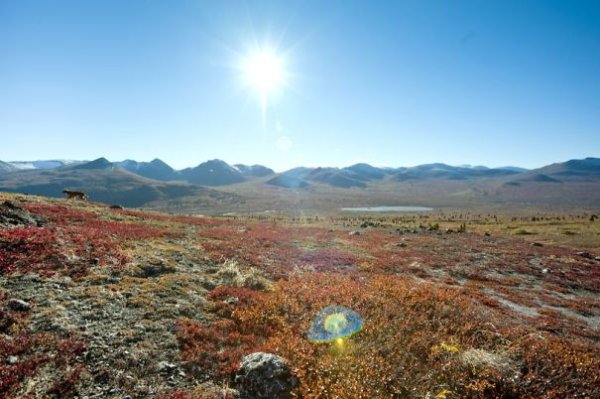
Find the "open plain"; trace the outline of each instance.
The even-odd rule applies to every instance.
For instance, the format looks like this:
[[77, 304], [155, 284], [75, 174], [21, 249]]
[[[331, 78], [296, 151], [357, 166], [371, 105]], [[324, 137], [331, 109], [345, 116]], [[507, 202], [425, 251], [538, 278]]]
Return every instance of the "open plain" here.
[[[309, 398], [598, 398], [600, 390], [600, 220], [591, 212], [569, 212], [523, 215], [439, 211], [397, 214], [309, 216], [261, 215], [202, 217], [110, 208], [102, 204], [11, 194], [0, 194], [0, 398], [54, 397], [187, 399], [235, 397], [234, 374], [242, 356], [261, 350], [285, 357], [300, 383], [291, 396]], [[343, 305], [362, 315], [364, 328], [353, 336], [334, 344], [309, 343], [307, 333], [314, 314], [328, 305]]]

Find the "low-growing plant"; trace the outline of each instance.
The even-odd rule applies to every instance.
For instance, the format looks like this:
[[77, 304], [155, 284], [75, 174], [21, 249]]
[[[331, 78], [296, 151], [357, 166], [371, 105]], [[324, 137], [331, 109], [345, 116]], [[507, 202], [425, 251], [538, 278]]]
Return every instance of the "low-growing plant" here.
[[80, 373], [84, 367], [79, 357], [85, 350], [85, 345], [80, 340], [51, 333], [34, 333], [29, 330], [29, 312], [11, 311], [7, 304], [10, 298], [6, 292], [0, 290], [0, 326], [4, 326], [0, 332], [0, 372], [0, 399], [12, 399], [25, 381], [35, 375], [42, 367], [51, 367], [68, 370], [66, 373], [59, 375], [58, 379], [48, 381], [51, 385], [49, 391], [42, 394], [64, 395], [73, 391], [79, 379]]
[[216, 275], [223, 281], [224, 285], [235, 287], [247, 288], [259, 290], [268, 290], [272, 283], [266, 278], [262, 274], [256, 267], [248, 267], [244, 268], [235, 260], [229, 259], [224, 261]]
[[[386, 397], [419, 397], [434, 396], [446, 389], [448, 397], [482, 398], [543, 397], [559, 398], [593, 394], [594, 383], [579, 384], [581, 377], [594, 381], [593, 374], [600, 371], [597, 348], [591, 343], [575, 343], [561, 339], [522, 339], [536, 328], [518, 324], [507, 313], [483, 306], [464, 289], [450, 288], [424, 283], [416, 285], [411, 278], [390, 276], [365, 277], [314, 273], [295, 276], [276, 282], [272, 292], [262, 293], [247, 290], [222, 287], [213, 291], [209, 297], [215, 303], [213, 311], [224, 319], [207, 326], [189, 320], [181, 321], [178, 334], [184, 359], [210, 366], [214, 377], [228, 379], [243, 355], [253, 351], [265, 351], [277, 354], [289, 360], [301, 382], [295, 397], [381, 398]], [[308, 341], [306, 335], [314, 315], [321, 309], [332, 304], [343, 305], [356, 311], [366, 320], [362, 331], [351, 337], [332, 344], [315, 344]], [[577, 363], [574, 372], [555, 374], [549, 370], [570, 370]], [[539, 350], [527, 353], [533, 341]], [[514, 375], [512, 367], [518, 367], [519, 372]]]

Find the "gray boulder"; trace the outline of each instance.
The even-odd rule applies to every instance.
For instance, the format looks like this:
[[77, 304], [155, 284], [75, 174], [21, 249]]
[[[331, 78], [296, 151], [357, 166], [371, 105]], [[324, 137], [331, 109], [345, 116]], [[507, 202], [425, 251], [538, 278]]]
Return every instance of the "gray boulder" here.
[[291, 390], [298, 386], [298, 380], [291, 372], [286, 360], [276, 355], [262, 352], [257, 352], [247, 355], [242, 359], [240, 367], [236, 373], [235, 380], [236, 389], [240, 392], [242, 398], [246, 398], [259, 399], [263, 398], [278, 399], [287, 399], [291, 397]]

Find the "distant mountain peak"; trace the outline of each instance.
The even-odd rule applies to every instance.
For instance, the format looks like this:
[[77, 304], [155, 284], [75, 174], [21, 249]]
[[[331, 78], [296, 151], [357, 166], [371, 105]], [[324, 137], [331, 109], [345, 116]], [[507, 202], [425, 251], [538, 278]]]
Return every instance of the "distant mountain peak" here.
[[366, 163], [358, 163], [342, 169], [351, 172], [353, 178], [359, 180], [363, 181], [368, 180], [375, 180], [383, 178], [388, 172], [384, 169], [378, 168]]
[[114, 165], [104, 157], [101, 157], [97, 159], [89, 162], [72, 166], [73, 169], [110, 169], [114, 167]]
[[128, 171], [130, 171], [144, 177], [161, 181], [179, 180], [179, 174], [167, 164], [158, 158], [157, 158], [149, 162], [139, 162], [132, 160], [126, 160], [117, 164]]
[[239, 170], [223, 161], [218, 159], [214, 159], [202, 163], [195, 167], [182, 170], [180, 173], [183, 178], [189, 182], [194, 184], [214, 186], [224, 185], [242, 182], [246, 180], [243, 174]]
[[255, 164], [253, 165], [236, 164], [233, 166], [245, 176], [252, 177], [263, 177], [275, 174], [275, 172], [271, 169], [262, 165]]

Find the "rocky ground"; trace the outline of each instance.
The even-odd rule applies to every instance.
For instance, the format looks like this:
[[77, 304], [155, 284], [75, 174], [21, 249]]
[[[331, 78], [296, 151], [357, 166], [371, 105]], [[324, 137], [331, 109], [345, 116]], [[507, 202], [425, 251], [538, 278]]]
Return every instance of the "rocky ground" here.
[[[128, 243], [124, 250], [131, 255], [126, 265], [115, 269], [96, 264], [89, 267], [84, 277], [74, 277], [60, 273], [14, 272], [0, 276], [0, 288], [11, 298], [17, 298], [27, 303], [29, 318], [27, 329], [32, 335], [46, 333], [67, 337], [75, 337], [85, 343], [85, 351], [76, 362], [85, 365], [85, 370], [80, 374], [77, 391], [72, 397], [104, 398], [153, 397], [159, 392], [202, 382], [196, 373], [192, 379], [181, 366], [173, 323], [182, 316], [202, 320], [206, 318], [204, 293], [221, 283], [214, 263], [209, 261], [197, 247], [184, 238], [171, 238], [158, 242], [137, 241]], [[23, 379], [21, 388], [10, 393], [7, 397], [43, 397], [64, 371], [50, 366], [36, 370], [35, 374]], [[9, 222], [8, 212], [3, 213], [5, 229], [36, 223], [34, 217], [29, 212], [13, 212]], [[188, 234], [194, 234], [194, 229], [190, 228]]]

